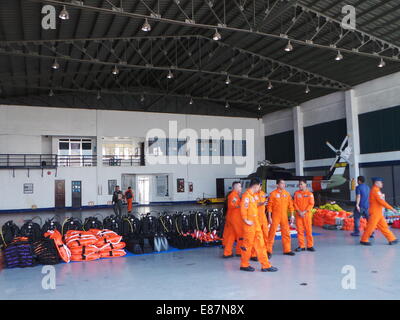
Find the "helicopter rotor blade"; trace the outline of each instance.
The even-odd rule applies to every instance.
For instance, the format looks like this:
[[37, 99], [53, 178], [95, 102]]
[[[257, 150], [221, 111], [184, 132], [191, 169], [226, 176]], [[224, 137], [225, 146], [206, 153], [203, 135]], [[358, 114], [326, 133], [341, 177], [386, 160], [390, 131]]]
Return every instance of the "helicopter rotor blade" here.
[[332, 171], [336, 164], [340, 158], [340, 156], [337, 156], [334, 161], [329, 170], [330, 171]]
[[327, 141], [326, 144], [331, 150], [335, 152], [335, 154], [339, 151], [337, 150]]
[[341, 151], [343, 151], [343, 149], [347, 142], [349, 137], [347, 134], [341, 145], [339, 149]]

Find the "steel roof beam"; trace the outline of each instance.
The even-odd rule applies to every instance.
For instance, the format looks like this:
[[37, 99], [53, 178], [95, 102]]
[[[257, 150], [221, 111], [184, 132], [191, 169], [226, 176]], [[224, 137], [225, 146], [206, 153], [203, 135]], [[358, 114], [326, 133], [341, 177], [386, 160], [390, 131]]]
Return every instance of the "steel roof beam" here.
[[[379, 42], [383, 45], [397, 50], [397, 55], [388, 56], [383, 54], [386, 50], [379, 53], [364, 52], [351, 50], [341, 47], [333, 47], [331, 46], [299, 39], [291, 38], [287, 35], [277, 34], [273, 34], [257, 30], [240, 28], [224, 25], [213, 25], [170, 19], [152, 15], [145, 15], [137, 13], [125, 12], [122, 7], [117, 10], [115, 10], [102, 7], [96, 7], [83, 4], [84, 3], [75, 1], [71, 2], [56, 0], [28, 0], [35, 2], [47, 3], [55, 5], [65, 5], [72, 8], [104, 13], [133, 18], [146, 19], [170, 24], [174, 24], [189, 27], [207, 29], [217, 29], [235, 32], [241, 32], [255, 35], [268, 37], [278, 39], [290, 40], [294, 43], [306, 46], [335, 51], [340, 49], [342, 52], [375, 58], [377, 57], [392, 61], [399, 62], [400, 47], [356, 29], [354, 32], [360, 34], [364, 37], [372, 37], [375, 41]], [[298, 3], [294, 5], [313, 13], [319, 17], [323, 17], [334, 24], [341, 23], [336, 20], [326, 16], [317, 11], [313, 10], [302, 4]]]

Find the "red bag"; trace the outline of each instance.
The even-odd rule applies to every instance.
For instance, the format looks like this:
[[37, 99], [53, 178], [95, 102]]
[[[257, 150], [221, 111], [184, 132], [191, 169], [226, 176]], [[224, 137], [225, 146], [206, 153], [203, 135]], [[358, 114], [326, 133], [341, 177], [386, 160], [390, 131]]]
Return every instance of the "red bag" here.
[[392, 228], [396, 228], [400, 229], [400, 220], [395, 220], [392, 225]]

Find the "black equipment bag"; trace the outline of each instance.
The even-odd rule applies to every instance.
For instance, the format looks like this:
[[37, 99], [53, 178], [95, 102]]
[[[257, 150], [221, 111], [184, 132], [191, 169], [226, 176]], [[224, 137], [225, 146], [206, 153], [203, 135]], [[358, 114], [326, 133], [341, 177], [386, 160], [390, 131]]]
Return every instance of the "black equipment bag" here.
[[112, 215], [105, 218], [104, 217], [103, 224], [103, 228], [106, 229], [111, 230], [120, 235], [122, 230], [122, 218], [119, 216]]
[[149, 212], [147, 215], [143, 216], [141, 220], [140, 221], [140, 234], [145, 238], [153, 238], [157, 233], [159, 228], [158, 225], [158, 220], [155, 216], [151, 216]]
[[27, 237], [30, 241], [34, 242], [39, 240], [44, 237], [43, 236], [42, 230], [39, 224], [32, 221], [33, 220], [27, 220], [23, 225], [20, 230], [20, 236], [25, 237]]
[[176, 231], [174, 223], [174, 216], [165, 212], [166, 213], [161, 214], [158, 220], [159, 220], [159, 230], [169, 238], [174, 234], [176, 233]]
[[62, 227], [62, 235], [65, 235], [66, 232], [70, 230], [81, 230], [82, 232], [83, 228], [82, 223], [80, 219], [72, 217], [66, 219], [63, 224]]
[[21, 267], [21, 268], [28, 267], [32, 267], [38, 264], [37, 263], [33, 251], [32, 243], [23, 239], [15, 238], [4, 250], [4, 261], [6, 268], [10, 268]]
[[127, 236], [124, 241], [125, 241], [126, 245], [126, 250], [135, 254], [143, 254], [143, 238], [140, 237], [132, 233]]
[[190, 216], [186, 214], [181, 213], [174, 215], [174, 222], [176, 231], [181, 234], [185, 234], [193, 231], [191, 227], [190, 218]]
[[42, 234], [43, 234], [50, 230], [57, 230], [61, 233], [62, 228], [61, 224], [57, 221], [54, 220], [54, 216], [53, 218], [49, 219], [46, 220], [42, 227]]
[[83, 226], [84, 230], [94, 229], [98, 229], [102, 230], [103, 228], [103, 224], [97, 217], [93, 216], [89, 217], [87, 217], [84, 222]]
[[213, 209], [208, 212], [207, 217], [208, 222], [207, 226], [207, 230], [208, 232], [212, 232], [215, 230], [218, 236], [222, 238], [224, 223], [223, 213], [217, 209]]
[[190, 215], [191, 228], [194, 232], [194, 230], [203, 231], [207, 228], [207, 216], [201, 212], [200, 211], [196, 211], [198, 212], [195, 212]]
[[5, 246], [6, 246], [12, 242], [15, 237], [19, 235], [20, 230], [18, 226], [11, 220], [9, 221], [8, 221], [2, 226], [1, 235], [1, 244]]
[[33, 243], [33, 252], [38, 263], [44, 265], [52, 265], [57, 264], [61, 262], [61, 260], [54, 242], [52, 239], [46, 238], [44, 238], [40, 240]]
[[126, 237], [131, 234], [138, 235], [139, 235], [140, 231], [140, 220], [133, 215], [132, 214], [128, 214], [128, 215], [123, 216], [122, 221], [121, 236]]

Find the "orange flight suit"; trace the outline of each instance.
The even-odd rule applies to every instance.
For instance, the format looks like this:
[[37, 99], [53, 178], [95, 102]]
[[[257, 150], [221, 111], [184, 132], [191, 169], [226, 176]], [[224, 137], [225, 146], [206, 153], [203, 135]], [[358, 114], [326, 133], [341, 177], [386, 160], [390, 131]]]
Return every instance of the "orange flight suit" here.
[[[132, 191], [127, 190], [125, 193], [125, 198], [127, 202], [127, 210], [129, 214], [132, 210], [133, 202], [133, 191], [131, 190]], [[131, 193], [132, 197], [131, 198], [127, 198], [127, 194], [130, 193]]]
[[249, 267], [249, 260], [252, 254], [253, 248], [257, 255], [258, 260], [261, 264], [262, 268], [270, 268], [271, 264], [269, 263], [267, 255], [261, 227], [258, 216], [258, 211], [257, 202], [253, 194], [249, 188], [242, 196], [241, 207], [241, 215], [243, 220], [248, 220], [254, 222], [251, 226], [247, 224], [243, 221], [243, 236], [241, 262], [241, 267]]
[[[314, 198], [313, 193], [308, 190], [303, 191], [299, 190], [295, 192], [293, 202], [296, 213], [295, 218], [296, 216], [296, 224], [298, 235], [298, 242], [300, 248], [305, 248], [305, 243], [304, 232], [306, 232], [307, 247], [309, 248], [313, 247], [312, 224], [312, 215], [311, 211], [314, 206]], [[296, 211], [298, 211], [307, 211], [303, 217]]]
[[234, 242], [236, 241], [236, 254], [241, 254], [241, 239], [243, 231], [243, 223], [240, 212], [240, 206], [241, 202], [240, 195], [236, 191], [232, 191], [228, 196], [227, 203], [228, 208], [226, 218], [223, 237], [224, 251], [224, 255], [228, 256], [232, 255], [232, 251]]
[[275, 236], [278, 227], [280, 224], [281, 230], [282, 241], [283, 247], [283, 252], [286, 253], [291, 251], [291, 241], [289, 224], [288, 217], [288, 212], [294, 212], [293, 202], [291, 196], [289, 192], [285, 190], [276, 189], [270, 193], [269, 199], [267, 207], [267, 211], [272, 213], [271, 217], [272, 219], [272, 223], [269, 230], [268, 236], [267, 251], [272, 254]]
[[[259, 206], [258, 207], [258, 212], [259, 220], [261, 227], [265, 244], [265, 247], [267, 247], [269, 225], [266, 214], [266, 207], [264, 204]], [[266, 193], [264, 191], [260, 190], [256, 195], [257, 199], [258, 197], [258, 202], [262, 202], [262, 203], [266, 202], [268, 197]]]
[[369, 217], [366, 228], [361, 238], [361, 242], [368, 242], [371, 235], [376, 229], [380, 230], [389, 242], [396, 240], [395, 235], [390, 231], [387, 223], [384, 217], [383, 212], [383, 208], [386, 208], [390, 210], [394, 210], [384, 199], [384, 195], [377, 186], [373, 186], [370, 191], [369, 200], [370, 207], [369, 208]]

